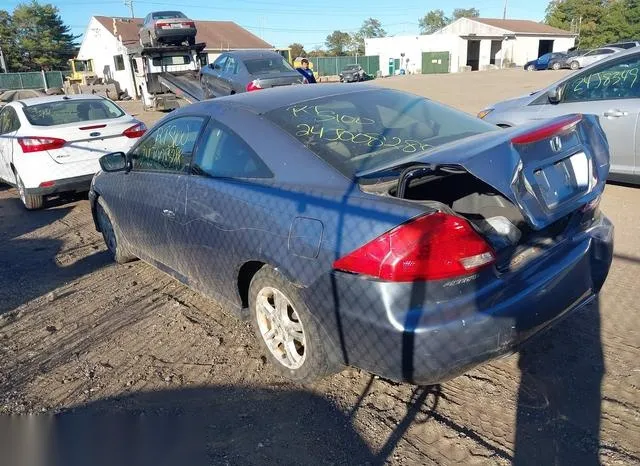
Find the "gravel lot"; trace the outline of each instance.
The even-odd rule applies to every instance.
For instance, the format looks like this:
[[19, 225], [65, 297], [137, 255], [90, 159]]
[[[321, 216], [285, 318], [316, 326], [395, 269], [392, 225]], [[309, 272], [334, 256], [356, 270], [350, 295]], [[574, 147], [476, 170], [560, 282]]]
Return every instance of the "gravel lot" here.
[[[609, 184], [601, 206], [616, 225], [615, 261], [599, 302], [586, 311], [575, 314], [513, 356], [488, 364], [439, 386], [421, 387], [392, 383], [352, 368], [312, 386], [294, 385], [276, 376], [260, 353], [249, 326], [228, 317], [217, 303], [207, 300], [141, 261], [122, 266], [110, 262], [101, 237], [93, 229], [88, 202], [83, 197], [52, 200], [45, 210], [27, 213], [22, 209], [14, 189], [0, 187], [0, 413], [56, 412], [55, 421], [46, 428], [56, 432], [61, 464], [95, 464], [81, 459], [100, 451], [105, 464], [512, 464], [640, 464], [640, 249], [640, 189]], [[561, 77], [564, 73], [511, 71], [400, 77], [378, 80], [380, 85], [413, 91], [472, 113], [495, 101], [530, 92]], [[122, 105], [151, 124], [160, 115], [142, 112], [136, 101]]]

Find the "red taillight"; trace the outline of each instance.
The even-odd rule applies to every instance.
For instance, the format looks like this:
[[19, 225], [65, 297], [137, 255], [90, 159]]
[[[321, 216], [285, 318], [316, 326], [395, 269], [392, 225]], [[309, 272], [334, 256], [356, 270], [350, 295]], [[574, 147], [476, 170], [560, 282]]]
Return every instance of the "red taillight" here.
[[263, 89], [260, 85], [258, 80], [255, 80], [251, 82], [246, 86], [246, 90], [249, 92]]
[[43, 182], [39, 184], [40, 189], [41, 188], [45, 188], [52, 187], [55, 185], [55, 181], [46, 181], [48, 182]]
[[156, 27], [159, 28], [171, 28], [170, 23], [164, 22], [156, 22]]
[[447, 279], [471, 274], [495, 261], [494, 251], [489, 245], [464, 219], [448, 214], [438, 212], [417, 218], [393, 229], [347, 255], [335, 261], [334, 266], [337, 270], [366, 275], [387, 281], [404, 282]]
[[193, 22], [183, 22], [182, 25], [185, 28], [195, 28], [195, 23]]
[[141, 122], [125, 130], [122, 134], [123, 135], [129, 138], [138, 138], [144, 135], [147, 130], [147, 128], [145, 124]]
[[575, 115], [571, 115], [553, 122], [548, 125], [536, 129], [528, 133], [514, 137], [511, 141], [514, 144], [527, 144], [537, 142], [548, 138], [556, 134], [562, 133], [574, 127], [579, 122], [582, 120], [582, 115], [579, 114]]
[[58, 149], [65, 145], [66, 141], [62, 139], [49, 137], [19, 137], [18, 142], [22, 149], [23, 153], [28, 153]]

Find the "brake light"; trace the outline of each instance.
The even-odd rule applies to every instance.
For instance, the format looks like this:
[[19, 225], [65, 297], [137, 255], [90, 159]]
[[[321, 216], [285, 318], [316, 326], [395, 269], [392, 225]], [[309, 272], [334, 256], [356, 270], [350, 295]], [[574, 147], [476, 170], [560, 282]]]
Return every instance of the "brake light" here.
[[156, 22], [156, 27], [159, 28], [171, 28], [170, 23], [164, 22]]
[[246, 90], [249, 92], [263, 89], [260, 85], [258, 80], [255, 80], [251, 82], [246, 86]]
[[55, 185], [55, 181], [49, 181], [45, 182], [41, 182], [39, 185], [40, 188], [45, 188], [52, 187]]
[[97, 124], [99, 125], [94, 125], [81, 127], [78, 129], [82, 130], [85, 130], [98, 129], [106, 127], [106, 124]]
[[571, 129], [582, 120], [582, 115], [578, 114], [576, 115], [569, 115], [561, 119], [527, 133], [515, 137], [510, 140], [514, 144], [527, 144], [537, 142], [548, 138], [554, 135], [566, 132]]
[[141, 122], [125, 130], [122, 134], [122, 135], [127, 137], [130, 138], [138, 138], [144, 135], [147, 130], [147, 128], [145, 124]]
[[62, 139], [49, 137], [19, 137], [18, 142], [22, 149], [23, 153], [30, 153], [42, 151], [58, 149], [62, 147], [66, 144], [66, 141]]
[[183, 22], [182, 25], [185, 28], [195, 28], [195, 23], [193, 22]]
[[495, 253], [489, 245], [464, 219], [448, 214], [438, 212], [419, 217], [393, 229], [347, 255], [335, 261], [334, 268], [341, 271], [366, 275], [388, 281], [399, 282], [408, 282], [422, 280], [438, 280], [469, 275], [495, 262]]

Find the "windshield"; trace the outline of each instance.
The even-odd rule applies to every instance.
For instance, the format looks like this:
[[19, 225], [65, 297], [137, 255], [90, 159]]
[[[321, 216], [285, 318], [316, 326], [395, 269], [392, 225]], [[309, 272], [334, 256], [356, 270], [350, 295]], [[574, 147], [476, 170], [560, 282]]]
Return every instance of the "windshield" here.
[[83, 99], [81, 100], [57, 101], [30, 106], [23, 109], [25, 115], [30, 124], [37, 126], [52, 126], [96, 120], [111, 119], [118, 118], [124, 115], [123, 111], [111, 101], [100, 99]]
[[481, 120], [426, 99], [399, 91], [374, 89], [365, 91], [305, 101], [268, 112], [266, 116], [317, 155], [351, 179], [359, 171], [378, 167], [411, 154], [417, 154], [456, 140], [497, 129], [498, 128]]
[[359, 65], [349, 65], [345, 66], [344, 70], [348, 71], [349, 70], [354, 70], [358, 69]]
[[263, 74], [296, 71], [280, 56], [275, 57], [270, 57], [244, 60], [244, 63], [247, 69], [250, 74]]

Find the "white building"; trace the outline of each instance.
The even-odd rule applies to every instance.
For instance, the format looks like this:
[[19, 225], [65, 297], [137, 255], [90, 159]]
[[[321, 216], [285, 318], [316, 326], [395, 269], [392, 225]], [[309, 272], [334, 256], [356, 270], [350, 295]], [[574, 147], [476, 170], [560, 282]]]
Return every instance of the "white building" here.
[[379, 55], [382, 74], [388, 75], [398, 68], [417, 73], [444, 72], [458, 72], [467, 66], [474, 70], [481, 70], [495, 67], [522, 66], [527, 62], [549, 52], [565, 51], [574, 46], [576, 34], [529, 20], [511, 20], [476, 18], [461, 18], [430, 35], [384, 37], [365, 40], [365, 55]]
[[[95, 73], [107, 82], [116, 83], [121, 91], [125, 91], [132, 97], [136, 97], [132, 66], [130, 58], [130, 53], [140, 46], [138, 32], [143, 19], [139, 18], [119, 18], [100, 16], [93, 16], [85, 32], [77, 58], [81, 60], [92, 59]], [[198, 32], [196, 42], [206, 44], [204, 51], [208, 57], [208, 61], [212, 62], [221, 53], [228, 50], [249, 49], [273, 49], [273, 46], [234, 23], [227, 21], [195, 21]]]

